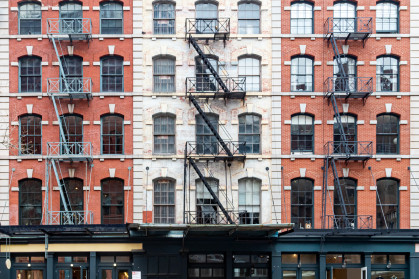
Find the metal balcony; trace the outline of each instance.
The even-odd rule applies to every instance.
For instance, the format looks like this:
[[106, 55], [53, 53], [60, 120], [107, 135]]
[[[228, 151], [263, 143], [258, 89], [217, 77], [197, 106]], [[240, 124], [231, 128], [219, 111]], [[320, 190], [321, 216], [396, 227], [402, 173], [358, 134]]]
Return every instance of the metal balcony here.
[[55, 159], [65, 161], [90, 161], [93, 159], [92, 154], [92, 146], [91, 142], [47, 142], [47, 157], [51, 159]]
[[194, 77], [186, 78], [185, 85], [187, 94], [193, 94], [197, 98], [208, 98], [212, 97], [214, 98], [237, 99], [244, 99], [246, 92], [246, 77], [221, 77], [222, 80], [227, 87], [230, 92], [225, 92], [221, 87], [214, 76], [206, 76], [204, 77]]
[[244, 161], [246, 157], [245, 149], [246, 147], [246, 142], [224, 141], [233, 156], [229, 156], [220, 143], [219, 141], [206, 143], [204, 142], [186, 142], [186, 151], [187, 157], [198, 159], [219, 161], [220, 160], [227, 160], [231, 161], [233, 160], [240, 161]]
[[354, 215], [350, 216], [338, 215], [326, 215], [326, 229], [342, 229], [346, 230], [355, 229], [373, 229], [373, 219], [372, 215]]
[[346, 40], [344, 41], [353, 40], [360, 40], [365, 41], [372, 34], [373, 30], [373, 17], [341, 18], [328, 17], [324, 25], [324, 33], [326, 39], [330, 39], [332, 33], [336, 40]]
[[188, 18], [185, 22], [186, 35], [185, 40], [189, 35], [193, 34], [195, 39], [205, 39], [224, 40], [224, 41], [228, 39], [230, 34], [230, 19], [228, 18], [201, 19], [197, 18]]
[[91, 211], [48, 211], [47, 215], [47, 219], [48, 225], [74, 225], [93, 224], [93, 212]]
[[57, 39], [66, 40], [90, 40], [92, 33], [92, 22], [90, 18], [51, 18], [47, 20], [47, 35], [54, 35]]
[[360, 98], [365, 99], [369, 97], [373, 92], [373, 77], [328, 77], [324, 83], [324, 87], [325, 97], [329, 98], [333, 93], [336, 98]]
[[91, 78], [83, 78], [77, 77], [73, 78], [47, 78], [47, 94], [54, 94], [54, 96], [62, 98], [81, 99], [85, 98], [89, 100], [92, 99], [92, 82]]
[[[200, 205], [201, 209], [200, 211], [185, 211], [185, 220], [186, 224], [199, 224], [226, 225], [230, 225], [230, 224], [225, 215], [214, 205]], [[253, 213], [245, 211], [235, 211], [227, 210], [228, 214], [232, 219], [234, 224], [259, 224], [259, 213]]]
[[373, 145], [372, 141], [330, 141], [325, 144], [324, 148], [325, 156], [332, 157], [337, 160], [356, 161], [366, 161], [373, 156]]

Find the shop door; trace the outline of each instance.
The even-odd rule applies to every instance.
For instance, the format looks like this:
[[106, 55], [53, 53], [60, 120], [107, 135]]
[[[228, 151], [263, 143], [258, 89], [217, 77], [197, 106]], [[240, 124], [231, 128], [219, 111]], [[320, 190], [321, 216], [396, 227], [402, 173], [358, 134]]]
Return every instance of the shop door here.
[[127, 268], [121, 268], [116, 267], [112, 268], [105, 268], [99, 269], [99, 279], [131, 279], [131, 270]]
[[88, 272], [88, 267], [80, 266], [76, 267], [64, 268], [60, 268], [57, 270], [58, 274], [58, 279], [89, 279]]

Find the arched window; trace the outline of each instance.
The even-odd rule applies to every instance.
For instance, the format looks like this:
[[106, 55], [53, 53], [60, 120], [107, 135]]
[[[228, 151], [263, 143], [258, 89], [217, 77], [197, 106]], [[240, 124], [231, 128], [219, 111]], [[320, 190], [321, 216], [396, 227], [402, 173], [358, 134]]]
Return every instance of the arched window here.
[[[197, 115], [196, 118], [196, 154], [218, 154], [218, 141], [204, 120], [201, 115]], [[210, 113], [206, 116], [217, 131], [218, 131], [218, 121], [219, 117], [215, 114]]]
[[197, 3], [196, 4], [195, 10], [196, 16], [196, 32], [199, 33], [215, 33], [217, 30], [217, 26], [218, 26], [217, 22], [218, 16], [218, 7], [215, 3], [211, 2], [199, 2]]
[[310, 34], [314, 33], [314, 29], [313, 18], [314, 13], [313, 4], [308, 2], [292, 2], [291, 5], [291, 34]]
[[341, 114], [341, 120], [346, 138], [347, 145], [343, 144], [344, 138], [342, 137], [336, 117], [334, 119], [334, 148], [333, 153], [346, 153], [347, 149], [351, 153], [357, 154], [357, 119], [355, 115], [347, 114]]
[[154, 21], [153, 19], [154, 26], [153, 31], [154, 29], [154, 34], [175, 34], [175, 5], [171, 3], [162, 2], [158, 2], [153, 4], [154, 16]]
[[[335, 183], [334, 196], [334, 211], [335, 218], [333, 223], [336, 227], [341, 228], [357, 228], [357, 194], [356, 190], [357, 182], [355, 179], [349, 178], [339, 178], [339, 182], [341, 190], [343, 196], [340, 198], [340, 192]], [[345, 206], [347, 215], [345, 216], [343, 208]], [[342, 204], [342, 197], [344, 202]], [[346, 219], [348, 223], [345, 222]]]
[[397, 2], [385, 0], [386, 1], [381, 1], [377, 2], [376, 11], [376, 31], [382, 33], [399, 33], [399, 6]]
[[314, 152], [314, 123], [313, 116], [306, 114], [296, 114], [291, 117], [291, 152]]
[[[218, 224], [218, 207], [216, 202], [206, 187], [199, 178], [196, 182], [196, 222], [199, 224]], [[210, 186], [213, 192], [218, 196], [218, 192], [219, 182], [216, 178], [206, 178], [206, 180]]]
[[118, 56], [106, 56], [101, 58], [101, 92], [124, 92], [124, 77], [123, 62], [123, 58]]
[[171, 224], [175, 223], [175, 181], [171, 179], [159, 179], [154, 181], [154, 223], [167, 224]]
[[158, 115], [153, 118], [154, 126], [154, 154], [175, 154], [175, 117], [171, 115]]
[[24, 2], [19, 4], [19, 35], [26, 35], [41, 34], [41, 18], [42, 20], [41, 4], [36, 2]]
[[239, 180], [239, 214], [240, 224], [260, 224], [260, 209], [261, 199], [260, 195], [261, 189], [261, 180], [254, 178], [245, 178]]
[[247, 56], [247, 55], [239, 58], [238, 65], [239, 78], [241, 77], [245, 77], [246, 79], [246, 91], [252, 91], [257, 92], [261, 91], [260, 80], [260, 70], [261, 72], [260, 63], [260, 59], [259, 57], [251, 56]]
[[399, 226], [399, 181], [393, 178], [385, 178], [377, 180], [377, 186], [376, 209], [376, 229], [397, 229]]
[[19, 117], [19, 134], [20, 138], [19, 145], [19, 155], [27, 155], [42, 154], [42, 120], [41, 116], [33, 114], [27, 114]]
[[[196, 90], [200, 92], [217, 92], [218, 90], [218, 82], [217, 82], [207, 66], [202, 59], [198, 56], [195, 59], [196, 84]], [[218, 71], [218, 57], [211, 55], [207, 55], [207, 58], [211, 65], [215, 70], [217, 73]]]
[[314, 202], [313, 194], [314, 186], [313, 187], [314, 181], [306, 178], [296, 178], [291, 181], [291, 222], [295, 224], [296, 228], [305, 228], [308, 226], [313, 227], [313, 220], [314, 210], [313, 206]]
[[122, 3], [110, 1], [100, 3], [100, 8], [101, 30], [101, 34], [123, 34], [123, 7]]
[[63, 91], [67, 91], [71, 93], [78, 92], [82, 91], [83, 85], [83, 61], [82, 57], [76, 56], [71, 56], [67, 55], [60, 58], [62, 67], [65, 75], [66, 81], [63, 80], [61, 83], [61, 87]]
[[153, 59], [153, 78], [154, 82], [153, 87], [153, 92], [164, 92], [162, 93], [171, 92], [175, 92], [175, 58], [170, 56], [160, 56]]
[[260, 34], [260, 5], [256, 3], [242, 1], [238, 5], [238, 34]]
[[[83, 180], [78, 178], [64, 178], [62, 181], [65, 187], [63, 187], [65, 193], [64, 195], [68, 210], [72, 212], [82, 212], [84, 209], [84, 203], [83, 184]], [[76, 224], [84, 224], [85, 221], [87, 221], [87, 215], [85, 220], [79, 217], [83, 216], [81, 215], [73, 214], [70, 219]], [[65, 208], [62, 199], [60, 197], [60, 210], [64, 212]], [[61, 224], [66, 223], [67, 225], [69, 220], [65, 218], [61, 218]], [[64, 216], [66, 215], [61, 215]]]
[[74, 142], [78, 143], [83, 142], [83, 118], [81, 115], [77, 114], [65, 114], [61, 117], [62, 121], [62, 124], [64, 132], [64, 136], [67, 142]]
[[82, 3], [74, 1], [64, 1], [66, 2], [61, 2], [60, 7], [60, 32], [68, 34], [83, 34], [83, 21], [81, 20], [83, 17]]
[[340, 33], [349, 33], [355, 31], [356, 23], [356, 3], [349, 1], [338, 1], [340, 2], [335, 2], [333, 12], [333, 31]]
[[122, 115], [114, 114], [109, 114], [101, 117], [101, 129], [102, 139], [101, 154], [124, 154], [124, 118]]
[[291, 60], [291, 91], [313, 91], [314, 77], [314, 67], [313, 58], [306, 56], [294, 56]]
[[399, 154], [399, 117], [396, 115], [388, 113], [384, 113], [386, 114], [381, 114], [377, 116], [376, 134], [377, 150], [377, 154]]
[[386, 56], [381, 56], [377, 58], [377, 65], [376, 69], [377, 79], [377, 91], [386, 92], [399, 92], [399, 59], [393, 56], [384, 55]]
[[124, 180], [117, 178], [106, 178], [101, 181], [101, 189], [102, 219], [102, 224], [124, 224]]
[[19, 181], [19, 225], [41, 225], [42, 215], [42, 181], [38, 179], [24, 179]]
[[42, 92], [42, 68], [41, 64], [42, 60], [40, 57], [34, 56], [24, 56], [19, 59], [19, 92], [25, 93], [28, 92]]
[[253, 114], [244, 114], [239, 116], [239, 142], [246, 142], [245, 146], [240, 146], [241, 153], [252, 153], [259, 154], [261, 151], [261, 117], [257, 115]]

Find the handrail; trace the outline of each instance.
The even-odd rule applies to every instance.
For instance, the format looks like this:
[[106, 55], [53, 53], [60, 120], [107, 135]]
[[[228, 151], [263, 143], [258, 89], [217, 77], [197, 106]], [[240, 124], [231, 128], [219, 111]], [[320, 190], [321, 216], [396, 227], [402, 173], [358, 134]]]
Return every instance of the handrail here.
[[48, 225], [76, 225], [89, 224], [93, 224], [93, 212], [91, 211], [48, 211], [47, 213], [47, 217]]
[[65, 78], [47, 78], [47, 93], [52, 94], [66, 93], [68, 94], [83, 93], [85, 94], [92, 93], [92, 78], [74, 77], [67, 77]]
[[338, 93], [344, 93], [348, 94], [353, 93], [358, 93], [373, 94], [373, 77], [328, 77], [324, 83], [324, 90], [325, 94]]
[[[229, 156], [224, 149], [218, 141], [209, 143], [205, 142], [194, 142], [188, 141], [186, 144], [187, 156], [198, 155], [226, 156]], [[233, 155], [238, 155], [245, 156], [246, 154], [245, 152], [246, 142], [230, 141], [225, 141], [225, 143]]]
[[48, 18], [47, 21], [47, 34], [50, 35], [92, 35], [92, 22], [90, 18]]
[[347, 216], [341, 215], [326, 215], [326, 229], [373, 229], [373, 216], [371, 215], [351, 215]]
[[50, 157], [61, 157], [65, 156], [76, 157], [92, 157], [92, 143], [90, 142], [48, 142], [47, 145], [47, 156]]
[[[186, 93], [193, 93], [198, 92], [203, 93], [207, 92], [208, 93], [225, 93], [221, 87], [214, 76], [206, 76], [205, 78], [201, 78], [191, 77], [186, 78]], [[229, 90], [229, 92], [233, 92], [244, 93], [246, 92], [246, 77], [220, 77]]]
[[341, 33], [345, 34], [352, 33], [360, 33], [369, 34], [373, 32], [373, 17], [366, 17], [344, 18], [338, 18], [330, 17], [325, 21], [324, 28], [324, 34], [330, 34], [332, 33], [337, 34]]
[[371, 141], [328, 141], [324, 146], [324, 154], [331, 156], [335, 155], [348, 154], [352, 156], [373, 156], [373, 142]]
[[[186, 224], [208, 224], [225, 225], [230, 224], [227, 219], [225, 215], [214, 205], [198, 205], [201, 207], [201, 211], [185, 211], [185, 220]], [[259, 220], [259, 216], [257, 217], [251, 216], [252, 212], [244, 211], [237, 211], [227, 210], [228, 214], [231, 218], [235, 224], [251, 224], [256, 223], [255, 220]]]
[[187, 18], [185, 22], [185, 28], [186, 34], [226, 34], [230, 33], [230, 18], [216, 18], [212, 19], [202, 18]]

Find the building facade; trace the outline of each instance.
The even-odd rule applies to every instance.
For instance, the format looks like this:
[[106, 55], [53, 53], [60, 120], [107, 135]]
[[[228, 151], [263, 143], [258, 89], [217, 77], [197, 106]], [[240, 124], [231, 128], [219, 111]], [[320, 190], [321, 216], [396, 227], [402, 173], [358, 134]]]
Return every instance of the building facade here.
[[99, 1], [16, 1], [0, 2], [0, 144], [1, 278], [71, 279], [170, 278], [291, 278], [299, 279], [348, 278], [417, 278], [419, 274], [419, 165], [417, 153], [417, 74], [419, 4], [412, 0], [354, 1], [231, 0]]

